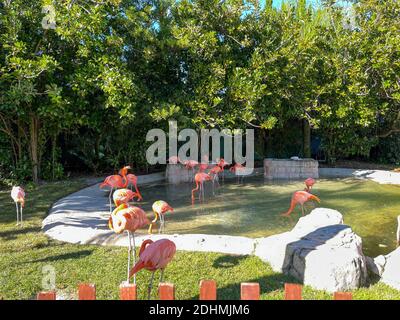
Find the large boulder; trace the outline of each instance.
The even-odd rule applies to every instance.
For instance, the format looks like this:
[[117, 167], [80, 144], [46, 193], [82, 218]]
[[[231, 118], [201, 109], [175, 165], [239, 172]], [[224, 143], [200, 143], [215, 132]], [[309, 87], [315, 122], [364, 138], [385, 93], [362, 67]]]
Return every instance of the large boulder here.
[[381, 274], [381, 281], [386, 284], [400, 291], [400, 247], [385, 256], [381, 256], [377, 257], [382, 261], [380, 265], [382, 269]]
[[262, 260], [269, 263], [274, 271], [291, 275], [302, 281], [305, 285], [309, 285], [316, 289], [326, 290], [330, 292], [351, 290], [362, 286], [366, 281], [367, 276], [366, 261], [362, 251], [362, 239], [354, 233], [350, 227], [343, 224], [343, 217], [338, 211], [324, 208], [316, 208], [308, 215], [301, 218], [292, 231], [257, 240], [255, 252]]

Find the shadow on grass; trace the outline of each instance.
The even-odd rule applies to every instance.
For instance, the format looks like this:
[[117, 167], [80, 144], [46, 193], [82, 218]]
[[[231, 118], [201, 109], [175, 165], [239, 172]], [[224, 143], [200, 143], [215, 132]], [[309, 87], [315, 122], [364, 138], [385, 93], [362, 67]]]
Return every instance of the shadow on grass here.
[[81, 250], [79, 251], [57, 255], [34, 260], [31, 260], [23, 262], [23, 264], [35, 263], [42, 262], [52, 262], [61, 260], [74, 259], [80, 259], [88, 256], [92, 254], [93, 250]]
[[215, 268], [231, 268], [239, 264], [241, 260], [245, 259], [248, 257], [246, 256], [240, 255], [242, 256], [226, 255], [218, 258], [214, 261], [213, 266]]
[[6, 231], [0, 232], [0, 238], [3, 240], [14, 240], [16, 239], [18, 235], [34, 232], [40, 232], [41, 228], [39, 227], [26, 227], [28, 228], [20, 227], [22, 228], [17, 228]]

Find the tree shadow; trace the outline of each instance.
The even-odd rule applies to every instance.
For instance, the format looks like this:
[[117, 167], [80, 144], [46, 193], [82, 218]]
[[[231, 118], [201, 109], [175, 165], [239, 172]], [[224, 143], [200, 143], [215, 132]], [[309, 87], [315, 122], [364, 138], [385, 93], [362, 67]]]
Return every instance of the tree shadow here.
[[52, 256], [47, 257], [39, 259], [31, 260], [23, 262], [22, 264], [36, 263], [41, 262], [52, 262], [61, 260], [74, 259], [80, 259], [88, 256], [92, 254], [93, 250], [82, 250], [78, 251], [68, 253]]
[[40, 231], [40, 227], [28, 227], [26, 228], [23, 227], [19, 228], [13, 229], [6, 231], [4, 231], [0, 232], [0, 238], [2, 238], [4, 240], [14, 240], [16, 239], [18, 235], [24, 234], [32, 232], [38, 232]]
[[239, 255], [223, 255], [225, 256], [221, 256], [214, 260], [213, 267], [218, 268], [231, 268], [239, 264], [241, 260], [245, 259], [246, 257], [247, 256]]

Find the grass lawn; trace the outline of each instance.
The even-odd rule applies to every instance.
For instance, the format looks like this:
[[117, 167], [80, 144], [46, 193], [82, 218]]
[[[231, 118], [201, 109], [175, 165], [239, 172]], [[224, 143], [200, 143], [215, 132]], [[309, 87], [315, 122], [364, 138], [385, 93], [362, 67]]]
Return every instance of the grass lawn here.
[[[76, 298], [76, 289], [79, 282], [90, 282], [96, 284], [98, 299], [119, 299], [118, 288], [120, 283], [125, 280], [127, 248], [67, 244], [49, 239], [41, 231], [41, 223], [52, 203], [62, 197], [85, 186], [84, 179], [46, 184], [27, 190], [27, 200], [24, 216], [24, 227], [16, 227], [16, 218], [15, 207], [7, 190], [0, 191], [0, 299], [33, 299], [38, 291], [42, 290], [43, 268], [50, 265], [55, 268], [57, 293], [67, 299]], [[235, 256], [212, 253], [178, 252], [165, 273], [165, 280], [176, 285], [176, 299], [198, 299], [198, 284], [201, 279], [216, 279], [218, 286], [218, 299], [239, 299], [241, 282], [260, 282], [263, 299], [283, 299], [283, 286], [285, 282], [296, 282], [293, 278], [274, 273], [269, 266], [255, 256]], [[376, 283], [367, 288], [357, 290], [353, 292], [354, 299], [400, 299], [400, 292], [380, 283]], [[145, 298], [147, 284], [151, 273], [142, 270], [137, 277], [139, 299]], [[303, 293], [304, 299], [332, 299], [330, 294], [305, 287]], [[152, 290], [154, 298], [156, 290]]]

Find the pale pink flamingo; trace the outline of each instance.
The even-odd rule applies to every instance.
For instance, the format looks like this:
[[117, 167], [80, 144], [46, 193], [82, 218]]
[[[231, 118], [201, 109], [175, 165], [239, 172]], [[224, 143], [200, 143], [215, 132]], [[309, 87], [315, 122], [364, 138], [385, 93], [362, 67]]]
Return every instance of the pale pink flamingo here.
[[159, 234], [161, 231], [165, 231], [165, 214], [168, 212], [173, 212], [174, 210], [168, 203], [162, 200], [158, 200], [153, 203], [152, 207], [153, 213], [154, 211], [155, 216], [154, 220], [152, 220], [148, 230], [148, 234], [152, 234], [152, 230], [153, 224], [155, 224], [159, 219], [160, 221]]
[[110, 189], [109, 199], [110, 213], [112, 210], [112, 204], [111, 199], [112, 193], [114, 189], [126, 188], [128, 184], [128, 181], [126, 176], [128, 171], [130, 168], [130, 166], [125, 166], [120, 170], [118, 175], [114, 175], [108, 176], [105, 178], [104, 182], [100, 184], [100, 188], [103, 188], [107, 186], [111, 188]]
[[124, 189], [119, 189], [114, 192], [113, 196], [113, 200], [116, 207], [117, 207], [122, 204], [127, 204], [135, 198], [139, 198], [139, 194], [136, 193], [129, 189], [123, 188]]
[[307, 187], [303, 190], [308, 192], [310, 193], [313, 186], [316, 182], [313, 178], [307, 178], [304, 182], [306, 186]]
[[194, 168], [199, 164], [198, 161], [194, 160], [185, 160], [184, 162], [183, 160], [183, 165], [184, 163], [186, 169], [191, 170], [190, 181], [193, 181], [194, 171], [195, 173]]
[[15, 202], [17, 215], [17, 225], [21, 224], [22, 226], [23, 218], [23, 210], [25, 203], [25, 192], [23, 188], [19, 186], [13, 186], [11, 193], [11, 196], [14, 202]]
[[290, 207], [288, 211], [282, 214], [284, 216], [289, 216], [292, 212], [298, 203], [299, 205], [300, 203], [302, 211], [302, 215], [304, 215], [304, 203], [312, 200], [316, 201], [320, 204], [320, 199], [316, 196], [305, 191], [295, 191], [293, 195], [291, 201]]
[[228, 170], [233, 173], [237, 176], [238, 183], [239, 181], [240, 183], [240, 177], [242, 177], [242, 181], [243, 180], [245, 173], [247, 169], [246, 167], [239, 163], [237, 163]]
[[169, 164], [177, 164], [181, 162], [180, 158], [177, 156], [170, 156], [168, 160]]
[[132, 186], [134, 187], [136, 192], [138, 196], [138, 201], [144, 200], [137, 186], [137, 176], [133, 174], [129, 174], [126, 176], [128, 181], [128, 187], [129, 185], [132, 191]]
[[192, 204], [194, 204], [194, 193], [199, 190], [199, 201], [201, 197], [202, 197], [204, 201], [204, 181], [211, 180], [212, 180], [212, 177], [208, 174], [203, 172], [195, 174], [195, 178], [196, 188], [192, 189]]
[[142, 244], [139, 253], [139, 261], [135, 265], [130, 272], [129, 277], [131, 277], [141, 270], [146, 269], [152, 273], [148, 289], [148, 299], [150, 299], [154, 275], [157, 270], [160, 270], [160, 277], [159, 282], [163, 281], [164, 270], [168, 264], [173, 258], [176, 252], [176, 247], [175, 243], [170, 240], [166, 239], [161, 239], [154, 242], [150, 239], [146, 239]]
[[222, 178], [224, 182], [224, 174], [225, 174], [224, 170], [225, 166], [227, 166], [230, 164], [223, 159], [225, 158], [220, 158], [217, 163], [217, 167], [218, 165], [222, 170]]
[[218, 181], [219, 179], [219, 174], [224, 170], [219, 166], [217, 165], [213, 167], [209, 172], [209, 174], [212, 176], [213, 180], [212, 178], [213, 188], [214, 186], [215, 181], [219, 183]]
[[[141, 208], [133, 206], [129, 207], [127, 204], [122, 204], [115, 208], [110, 217], [108, 223], [109, 228], [115, 232], [115, 233], [120, 234], [125, 231], [128, 233], [128, 273], [127, 280], [129, 283], [130, 275], [129, 277], [130, 268], [130, 264], [132, 252], [133, 247], [133, 253], [134, 263], [136, 263], [136, 252], [135, 239], [134, 234], [136, 230], [141, 228], [149, 224], [149, 221], [145, 213]], [[136, 283], [136, 276], [134, 279], [134, 283]]]

